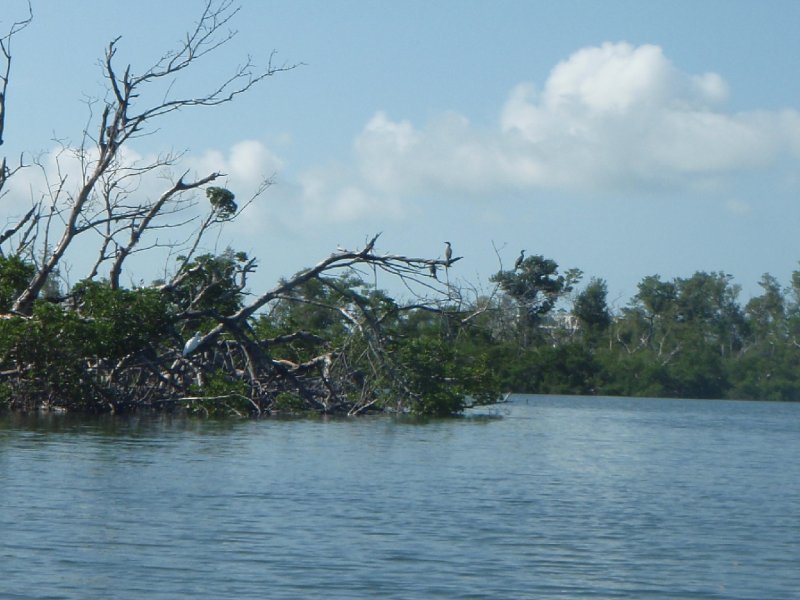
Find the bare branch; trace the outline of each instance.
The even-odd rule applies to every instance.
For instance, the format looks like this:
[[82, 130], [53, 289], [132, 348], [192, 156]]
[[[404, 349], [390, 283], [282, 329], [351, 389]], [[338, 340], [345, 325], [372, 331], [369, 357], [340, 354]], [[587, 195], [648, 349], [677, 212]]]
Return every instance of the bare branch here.
[[34, 205], [26, 214], [17, 224], [4, 232], [0, 236], [0, 244], [4, 243], [7, 240], [18, 232], [30, 219], [34, 217], [38, 207]]
[[28, 2], [28, 16], [22, 20], [13, 22], [6, 34], [0, 38], [0, 54], [2, 57], [2, 63], [0, 63], [0, 145], [3, 145], [3, 135], [5, 126], [7, 93], [10, 75], [12, 59], [11, 50], [13, 37], [28, 26], [33, 21], [33, 14], [30, 2]]
[[[107, 197], [127, 178], [142, 177], [169, 163], [169, 159], [135, 167], [122, 166], [119, 151], [130, 139], [146, 134], [145, 128], [150, 120], [188, 106], [214, 106], [228, 102], [266, 78], [295, 66], [273, 66], [273, 52], [266, 67], [258, 69], [249, 58], [229, 75], [206, 91], [193, 96], [174, 98], [169, 90], [176, 77], [231, 40], [236, 34], [226, 28], [238, 11], [230, 0], [207, 0], [199, 20], [175, 49], [166, 53], [141, 75], [134, 75], [130, 64], [120, 71], [115, 66], [120, 38], [113, 39], [108, 45], [102, 64], [109, 89], [109, 97], [99, 116], [95, 141], [96, 151], [90, 152], [85, 143], [76, 151], [82, 173], [80, 185], [73, 193], [61, 199], [61, 188], [51, 203], [50, 214], [45, 223], [45, 253], [38, 271], [14, 304], [15, 311], [28, 312], [45, 283], [76, 238], [89, 230], [98, 232], [103, 240], [91, 276], [96, 275], [100, 264], [114, 256], [110, 273], [111, 286], [118, 287], [123, 263], [130, 254], [141, 248], [140, 241], [146, 231], [156, 228], [155, 217], [168, 213], [183, 192], [199, 187], [219, 177], [218, 173], [209, 174], [188, 185], [182, 178], [155, 202], [128, 207]], [[212, 212], [196, 233], [190, 256], [196, 251], [204, 234], [222, 220]], [[149, 103], [143, 100], [146, 91], [156, 89], [159, 83], [168, 85], [167, 95]], [[62, 222], [63, 228], [57, 241], [49, 248], [50, 227], [55, 219]], [[125, 231], [130, 235], [124, 243], [115, 237]], [[7, 37], [2, 48], [9, 58]], [[90, 137], [85, 132], [84, 143]], [[97, 200], [105, 198], [101, 206]]]
[[118, 249], [116, 258], [112, 264], [109, 277], [112, 289], [118, 288], [123, 263], [140, 241], [145, 232], [149, 229], [152, 222], [161, 212], [163, 208], [175, 195], [185, 191], [198, 188], [220, 177], [221, 173], [214, 173], [193, 182], [185, 183], [183, 178], [189, 173], [185, 172], [170, 189], [163, 193], [159, 199], [152, 205], [138, 222], [132, 223], [130, 237], [127, 243]]

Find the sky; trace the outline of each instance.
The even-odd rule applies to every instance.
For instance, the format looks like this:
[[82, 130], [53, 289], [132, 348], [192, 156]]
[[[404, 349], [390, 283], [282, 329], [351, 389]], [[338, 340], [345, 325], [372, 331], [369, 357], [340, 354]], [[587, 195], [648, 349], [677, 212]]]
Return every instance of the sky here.
[[[182, 166], [201, 176], [217, 169], [226, 173], [225, 186], [246, 199], [265, 176], [275, 183], [213, 242], [260, 257], [260, 268], [251, 285], [255, 292], [327, 256], [338, 247], [355, 248], [380, 231], [378, 251], [437, 258], [449, 239], [459, 260], [451, 277], [488, 293], [491, 273], [511, 266], [521, 250], [554, 259], [563, 271], [575, 267], [607, 281], [612, 306], [624, 307], [644, 276], [687, 277], [698, 271], [729, 273], [742, 288], [742, 301], [760, 293], [759, 278], [767, 271], [786, 284], [800, 261], [800, 76], [799, 2], [718, 0], [491, 1], [244, 0], [233, 23], [238, 35], [178, 84], [177, 90], [205, 90], [249, 55], [257, 63], [295, 64], [229, 105], [184, 111], [160, 121], [152, 135], [136, 140], [131, 157], [185, 150]], [[60, 142], [77, 143], [89, 117], [88, 100], [105, 96], [98, 60], [110, 40], [121, 35], [117, 60], [140, 73], [181, 37], [201, 13], [202, 1], [32, 0], [35, 22], [15, 39], [3, 155], [46, 156]], [[0, 207], [0, 220], [24, 213], [41, 180], [24, 174]], [[24, 0], [2, 0], [1, 30], [27, 9]], [[87, 257], [70, 256], [76, 280]], [[141, 194], [157, 194], [164, 180], [142, 186]], [[151, 259], [138, 265], [146, 278], [154, 267]]]

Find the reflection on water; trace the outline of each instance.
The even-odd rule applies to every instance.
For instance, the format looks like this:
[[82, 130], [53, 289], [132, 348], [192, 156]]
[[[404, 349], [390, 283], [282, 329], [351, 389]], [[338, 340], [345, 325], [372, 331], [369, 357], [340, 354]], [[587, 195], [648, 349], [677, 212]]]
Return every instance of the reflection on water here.
[[458, 419], [418, 421], [386, 418], [315, 420], [209, 421], [162, 416], [77, 418], [69, 415], [0, 416], [0, 598], [626, 598], [795, 598], [800, 585], [800, 405], [529, 396]]

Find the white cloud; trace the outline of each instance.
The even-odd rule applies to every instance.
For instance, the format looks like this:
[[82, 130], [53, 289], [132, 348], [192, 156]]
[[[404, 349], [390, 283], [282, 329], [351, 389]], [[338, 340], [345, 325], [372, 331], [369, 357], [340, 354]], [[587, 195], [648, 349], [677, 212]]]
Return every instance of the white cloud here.
[[[463, 115], [449, 111], [421, 126], [378, 110], [354, 139], [352, 156], [293, 175], [294, 183], [286, 182], [285, 173], [249, 221], [249, 226], [271, 220], [291, 229], [303, 223], [343, 223], [373, 219], [401, 219], [426, 208], [414, 205], [442, 198], [492, 198], [505, 191], [532, 191], [546, 189], [594, 194], [649, 189], [714, 189], [742, 173], [769, 168], [779, 163], [800, 159], [800, 114], [794, 110], [733, 113], [724, 109], [729, 93], [727, 83], [716, 73], [687, 74], [671, 63], [658, 46], [607, 43], [579, 50], [553, 67], [540, 90], [533, 83], [521, 83], [510, 90], [507, 100], [499, 109], [496, 127], [476, 127]], [[281, 169], [284, 163], [261, 143], [250, 141], [235, 145], [227, 157], [210, 151], [204, 158], [206, 167], [229, 172], [232, 187], [240, 181], [252, 185], [259, 177]], [[267, 208], [273, 205], [286, 207], [283, 211]]]
[[[285, 166], [283, 160], [270, 150], [263, 142], [256, 140], [243, 140], [235, 144], [225, 153], [217, 149], [210, 149], [197, 158], [187, 158], [187, 165], [199, 178], [214, 172], [221, 173], [225, 176], [214, 184], [226, 187], [232, 191], [241, 206], [255, 195], [263, 182], [280, 173]], [[274, 209], [269, 202], [272, 190], [254, 200], [244, 211], [242, 217], [233, 222], [229, 227], [232, 232], [240, 234], [251, 234], [262, 233], [269, 225], [278, 221]]]
[[398, 202], [396, 193], [381, 194], [377, 192], [357, 175], [352, 173], [343, 165], [333, 165], [328, 167], [310, 169], [300, 176], [299, 185], [287, 194], [281, 194], [284, 202], [295, 206], [299, 209], [295, 214], [304, 221], [316, 224], [337, 223], [345, 223], [380, 215], [391, 218], [400, 218], [404, 211]]
[[263, 142], [255, 140], [244, 140], [233, 145], [230, 149], [227, 156], [222, 152], [216, 149], [208, 150], [198, 158], [190, 158], [187, 163], [202, 176], [212, 172], [219, 172], [224, 174], [231, 185], [241, 187], [248, 191], [257, 187], [264, 180], [269, 178], [284, 167], [283, 161], [268, 148]]
[[[86, 171], [91, 169], [98, 158], [98, 150], [93, 147], [82, 152], [76, 148], [66, 147], [55, 147], [48, 151], [37, 155], [34, 162], [24, 157], [25, 167], [17, 171], [8, 179], [6, 190], [8, 197], [3, 203], [0, 213], [17, 216], [27, 211], [35, 202], [42, 201], [45, 206], [58, 197], [62, 202], [77, 195], [86, 176]], [[155, 187], [164, 183], [155, 178], [143, 184], [138, 178], [130, 176], [119, 182], [116, 189], [119, 193], [125, 188], [131, 193], [135, 192], [140, 195], [149, 193], [156, 194]], [[144, 156], [133, 149], [125, 147], [119, 151], [118, 162], [121, 168], [132, 168], [157, 160], [155, 156]]]
[[588, 113], [597, 115], [610, 113], [627, 114], [637, 111], [667, 107], [686, 108], [692, 107], [703, 108], [724, 102], [728, 95], [727, 85], [718, 74], [687, 75], [676, 69], [664, 55], [660, 47], [652, 45], [633, 46], [626, 43], [606, 43], [600, 46], [581, 49], [553, 69], [545, 85], [542, 104], [550, 112], [571, 111], [579, 116]]
[[689, 75], [677, 70], [656, 46], [606, 43], [599, 47], [580, 50], [554, 68], [538, 96], [529, 84], [514, 89], [502, 112], [501, 127], [505, 135], [517, 134], [528, 143], [519, 149], [543, 164], [543, 185], [595, 189], [599, 186], [634, 187], [645, 185], [693, 185], [743, 169], [753, 169], [769, 165], [792, 138], [785, 136], [776, 114], [754, 112], [737, 114], [726, 113], [719, 108], [728, 96], [727, 85], [718, 74]]
[[541, 86], [523, 82], [511, 89], [493, 127], [476, 127], [465, 115], [447, 112], [422, 125], [377, 111], [354, 138], [352, 155], [290, 173], [283, 160], [260, 140], [243, 140], [225, 151], [213, 150], [184, 162], [199, 177], [216, 170], [227, 174], [223, 182], [242, 200], [250, 197], [264, 179], [277, 173], [277, 185], [251, 207], [234, 227], [243, 234], [258, 233], [271, 226], [290, 231], [309, 224], [344, 223], [368, 220], [401, 219], [428, 208], [420, 205], [442, 197], [480, 200], [508, 191], [556, 190], [591, 194], [657, 188], [704, 190], [716, 188], [743, 173], [789, 165], [790, 172], [800, 158], [800, 114], [797, 110], [733, 112], [724, 109], [730, 90], [720, 74], [713, 73], [688, 74], [672, 64], [659, 46], [608, 43], [582, 49], [555, 65]]
[[635, 49], [627, 44], [614, 44], [606, 43], [601, 46], [579, 50], [552, 70], [543, 93], [543, 104], [548, 111], [574, 112], [579, 115], [587, 113], [626, 113], [637, 107], [663, 103], [668, 96], [674, 74], [670, 64], [664, 58], [659, 47], [647, 45]]
[[796, 111], [729, 113], [723, 109], [729, 93], [727, 84], [718, 73], [687, 74], [675, 67], [657, 46], [606, 43], [601, 46], [581, 49], [554, 67], [540, 92], [529, 82], [514, 87], [499, 114], [499, 128], [480, 130], [459, 114], [446, 114], [419, 129], [407, 120], [394, 121], [381, 111], [371, 118], [356, 139], [354, 157], [359, 181], [351, 182], [368, 194], [398, 195], [447, 193], [473, 195], [509, 188], [530, 190], [544, 188], [591, 192], [649, 187], [704, 188], [738, 172], [769, 167], [788, 153], [800, 155], [800, 116]]

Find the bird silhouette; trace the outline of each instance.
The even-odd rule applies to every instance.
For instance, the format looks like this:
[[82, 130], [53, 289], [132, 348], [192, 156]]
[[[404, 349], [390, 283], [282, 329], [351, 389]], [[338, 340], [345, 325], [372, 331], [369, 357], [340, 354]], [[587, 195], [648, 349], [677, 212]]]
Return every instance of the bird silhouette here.
[[445, 266], [449, 268], [450, 264], [452, 256], [452, 251], [451, 242], [447, 241], [445, 242], [446, 246], [444, 254], [445, 260]]
[[523, 264], [525, 251], [526, 250], [522, 249], [519, 256], [516, 260], [514, 266], [514, 270], [519, 270]]

